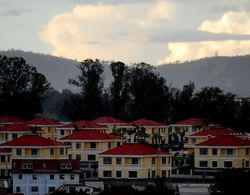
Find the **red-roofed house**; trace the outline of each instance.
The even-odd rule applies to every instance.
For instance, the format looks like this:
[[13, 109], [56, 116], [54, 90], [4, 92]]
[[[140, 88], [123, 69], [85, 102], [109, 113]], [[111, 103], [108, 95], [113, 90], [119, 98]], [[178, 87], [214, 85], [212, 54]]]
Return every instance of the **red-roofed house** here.
[[194, 151], [194, 149], [193, 149], [195, 145], [205, 141], [211, 138], [213, 138], [220, 135], [236, 134], [236, 132], [232, 129], [228, 128], [224, 128], [220, 127], [222, 128], [213, 128], [198, 132], [199, 133], [195, 133], [188, 136], [188, 144], [187, 142], [184, 146], [185, 149], [187, 149], [189, 154], [193, 153]]
[[171, 177], [171, 155], [168, 153], [160, 150], [160, 149], [149, 146], [144, 144], [134, 143], [128, 143], [106, 151], [100, 154], [99, 163], [99, 178], [112, 179], [144, 179], [153, 178], [157, 176], [164, 177]]
[[249, 164], [250, 158], [250, 152], [249, 154], [250, 146], [250, 140], [246, 137], [239, 136], [235, 135], [219, 135], [205, 141], [194, 146], [194, 152], [195, 170], [199, 172], [213, 172], [219, 169], [230, 168], [234, 167], [235, 168], [250, 168]]
[[21, 193], [29, 195], [32, 194], [48, 194], [55, 191], [61, 187], [67, 184], [79, 185], [80, 163], [76, 160], [63, 160], [44, 159], [40, 160], [13, 160], [13, 193]]
[[38, 130], [42, 130], [43, 134], [41, 135], [43, 136], [50, 139], [56, 140], [57, 138], [57, 133], [56, 128], [61, 126], [64, 124], [62, 124], [56, 120], [52, 119], [45, 118], [41, 117], [39, 117], [26, 122], [27, 125], [34, 128]]
[[11, 124], [23, 122], [23, 120], [17, 117], [7, 116], [3, 116], [1, 117], [0, 118], [0, 127], [3, 126]]
[[111, 135], [95, 130], [79, 130], [74, 133], [73, 134], [60, 139], [59, 141], [71, 146], [69, 150], [69, 158], [76, 159], [81, 161], [81, 165], [84, 176], [84, 178], [96, 178], [98, 173], [97, 171], [98, 163], [98, 154], [104, 151], [114, 147], [118, 146], [124, 142], [120, 137], [115, 136]]
[[[129, 123], [125, 123], [121, 125], [117, 126], [121, 129], [126, 129], [127, 131], [131, 131], [135, 130], [135, 131], [139, 128], [143, 128], [145, 129], [145, 133], [149, 135], [146, 139], [147, 142], [155, 144], [168, 143], [168, 134], [167, 127], [165, 124], [150, 120], [146, 119], [138, 119], [140, 120], [133, 121]], [[136, 138], [135, 133], [126, 137], [129, 142], [137, 142]]]

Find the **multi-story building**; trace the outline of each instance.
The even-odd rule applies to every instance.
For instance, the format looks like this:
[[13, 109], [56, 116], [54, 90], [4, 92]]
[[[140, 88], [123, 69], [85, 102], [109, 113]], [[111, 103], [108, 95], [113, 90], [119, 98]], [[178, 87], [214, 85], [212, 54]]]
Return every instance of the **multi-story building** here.
[[121, 138], [101, 132], [97, 130], [79, 130], [74, 133], [59, 140], [59, 141], [71, 146], [69, 150], [69, 158], [71, 159], [75, 159], [80, 160], [82, 173], [83, 173], [82, 177], [85, 178], [97, 178], [98, 174], [98, 154], [109, 149], [116, 147], [122, 144], [123, 140]]
[[60, 139], [64, 137], [72, 134], [76, 131], [79, 130], [97, 130], [101, 132], [106, 132], [108, 129], [109, 128], [105, 125], [101, 125], [94, 122], [84, 121], [86, 120], [79, 120], [81, 121], [72, 122], [63, 126], [56, 128], [57, 132], [57, 139]]
[[[25, 122], [21, 122], [21, 123], [10, 124], [2, 127], [0, 127], [0, 144], [3, 143], [13, 140], [14, 140], [22, 136], [27, 134], [31, 134], [33, 130], [32, 128], [28, 126]], [[35, 132], [39, 135], [41, 135], [42, 134], [42, 130], [38, 130]]]
[[113, 133], [114, 130], [118, 128], [116, 127], [125, 123], [125, 122], [119, 119], [111, 117], [103, 116], [105, 117], [100, 117], [95, 119], [90, 122], [92, 122], [102, 125], [107, 126], [108, 128], [105, 132], [109, 134]]
[[23, 120], [17, 117], [7, 116], [3, 116], [1, 117], [0, 118], [0, 127], [7, 125], [12, 124], [23, 122]]
[[133, 143], [138, 141], [140, 134], [139, 136], [140, 133], [136, 131], [144, 129], [146, 134], [149, 136], [145, 137], [145, 141], [149, 143], [154, 144], [168, 143], [168, 130], [166, 125], [165, 124], [150, 120], [144, 119], [140, 119], [129, 123], [125, 123], [121, 125], [120, 125], [117, 127], [123, 130], [125, 129], [125, 136], [129, 142]]
[[[46, 159], [38, 160], [31, 159], [29, 160], [13, 160], [12, 164], [13, 170], [13, 193], [21, 193], [25, 195], [44, 195], [54, 191], [67, 184], [74, 185], [79, 184], [80, 164], [78, 160], [54, 160], [50, 159], [50, 160]], [[73, 191], [75, 189], [70, 189]]]
[[5, 178], [9, 178], [11, 174], [11, 151], [6, 149], [0, 149], [0, 177], [1, 179]]
[[207, 174], [215, 172], [220, 169], [231, 168], [250, 168], [249, 164], [250, 160], [250, 140], [246, 137], [239, 136], [235, 135], [219, 135], [219, 136], [209, 139], [194, 146], [194, 159], [195, 163], [194, 164], [196, 172], [206, 172]]
[[236, 133], [233, 129], [227, 128], [212, 128], [196, 133], [192, 134], [188, 136], [188, 141], [189, 142], [185, 143], [184, 147], [188, 152], [190, 154], [194, 152], [194, 147], [195, 145], [203, 142], [209, 140], [207, 139], [213, 138], [220, 135], [236, 134]]
[[171, 159], [172, 159], [170, 154], [159, 149], [144, 144], [134, 143], [128, 143], [123, 145], [122, 145], [104, 152], [99, 155], [99, 178], [106, 179], [144, 179], [153, 178], [157, 176], [164, 177], [171, 177]]
[[41, 131], [44, 133], [41, 135], [49, 139], [57, 140], [57, 133], [56, 128], [62, 126], [62, 124], [57, 121], [53, 119], [44, 118], [40, 117], [41, 118], [36, 118], [32, 120], [26, 122], [27, 125], [33, 128], [33, 131]]

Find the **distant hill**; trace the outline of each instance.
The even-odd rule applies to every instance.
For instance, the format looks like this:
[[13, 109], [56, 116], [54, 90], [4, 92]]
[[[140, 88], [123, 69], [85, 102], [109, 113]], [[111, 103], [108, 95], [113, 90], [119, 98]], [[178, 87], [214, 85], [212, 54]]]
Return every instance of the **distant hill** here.
[[[188, 62], [162, 65], [157, 67], [157, 69], [163, 77], [165, 77], [168, 83], [175, 87], [182, 88], [183, 85], [189, 83], [189, 81], [195, 82], [196, 89], [206, 86], [217, 86], [226, 91], [229, 91], [240, 96], [250, 96], [250, 89], [249, 85], [250, 81], [250, 54], [245, 56], [223, 57], [217, 57], [205, 58], [198, 60]], [[76, 89], [68, 84], [68, 78], [76, 78], [79, 72], [76, 66], [79, 62], [72, 60], [53, 56], [21, 51], [19, 50], [11, 50], [9, 51], [0, 51], [0, 55], [23, 57], [28, 63], [37, 67], [37, 70], [45, 75], [55, 89], [60, 90], [67, 88], [75, 91]], [[104, 70], [105, 86], [108, 86], [112, 78], [110, 69], [108, 65], [105, 65]]]

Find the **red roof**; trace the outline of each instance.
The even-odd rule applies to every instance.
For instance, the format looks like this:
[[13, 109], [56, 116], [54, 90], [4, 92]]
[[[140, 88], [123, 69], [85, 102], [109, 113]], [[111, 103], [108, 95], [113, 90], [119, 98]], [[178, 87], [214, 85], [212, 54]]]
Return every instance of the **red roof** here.
[[40, 117], [38, 118], [36, 118], [29, 121], [27, 121], [27, 124], [30, 126], [59, 126], [63, 125], [56, 120], [52, 119], [51, 119]]
[[229, 134], [235, 133], [236, 132], [232, 129], [226, 128], [212, 128], [210, 129], [209, 129], [190, 135], [192, 137], [207, 136], [215, 136]]
[[[13, 166], [13, 171], [17, 173], [23, 172], [36, 173], [42, 173], [51, 172], [55, 173], [60, 172], [64, 172], [73, 173], [71, 172], [79, 173], [80, 171], [80, 161], [78, 160], [53, 160], [45, 159], [39, 160], [41, 159], [31, 160], [20, 160], [14, 159], [13, 161], [13, 165], [15, 162], [15, 166]], [[31, 165], [31, 169], [24, 169], [22, 165], [24, 165], [25, 164]], [[62, 165], [66, 165], [69, 166], [65, 169], [63, 169]]]
[[133, 121], [129, 123], [125, 123], [125, 124], [121, 126], [137, 126], [152, 127], [166, 127], [166, 125], [162, 123], [157, 122], [152, 120], [144, 119], [138, 119], [140, 120]]
[[19, 118], [10, 116], [2, 116], [4, 117], [0, 117], [0, 124], [11, 124], [16, 123], [23, 122], [23, 120]]
[[0, 131], [16, 131], [14, 132], [19, 131], [31, 131], [30, 127], [26, 125], [28, 124], [24, 123], [18, 123], [16, 124], [10, 124], [3, 127], [0, 127]]
[[177, 122], [176, 125], [187, 125], [198, 126], [202, 126], [203, 124], [203, 123], [202, 119], [194, 118], [191, 118], [187, 119], [183, 121]]
[[59, 129], [76, 129], [74, 128], [83, 129], [94, 129], [98, 130], [96, 129], [103, 130], [108, 129], [107, 126], [98, 124], [94, 122], [90, 122], [82, 120], [81, 121], [73, 122], [58, 128]]
[[136, 143], [129, 143], [122, 145], [112, 149], [106, 151], [100, 154], [103, 155], [129, 155], [127, 156], [134, 155], [168, 155], [169, 153], [163, 151], [158, 149], [144, 144]]
[[230, 146], [228, 147], [235, 146], [250, 146], [250, 140], [245, 138], [243, 138], [233, 135], [220, 135], [218, 136], [210, 139], [206, 141], [196, 145], [199, 146]]
[[93, 130], [81, 130], [77, 131], [73, 134], [60, 139], [60, 140], [64, 141], [69, 140], [121, 140], [121, 138], [117, 136], [112, 135], [100, 132], [101, 131]]
[[14, 140], [1, 144], [0, 147], [2, 148], [9, 147], [7, 148], [16, 147], [48, 147], [52, 146], [56, 147], [65, 146], [65, 145], [61, 143], [54, 140], [50, 140], [46, 138], [36, 135], [24, 135]]
[[125, 122], [121, 120], [116, 118], [104, 116], [105, 117], [100, 117], [95, 119], [90, 122], [93, 122], [103, 124], [122, 124]]

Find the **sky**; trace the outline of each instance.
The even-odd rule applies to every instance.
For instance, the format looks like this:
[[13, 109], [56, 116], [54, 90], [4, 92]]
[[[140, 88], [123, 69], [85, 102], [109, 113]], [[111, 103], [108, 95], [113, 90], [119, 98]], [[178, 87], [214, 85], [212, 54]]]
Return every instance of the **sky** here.
[[0, 38], [1, 42], [0, 46], [0, 50], [18, 49], [35, 52], [54, 55], [71, 59], [83, 60], [87, 58], [97, 58], [104, 60], [122, 61], [128, 63], [146, 62], [154, 65], [178, 61], [185, 61], [218, 55], [221, 56], [244, 55], [250, 53], [250, 0], [211, 0], [207, 1], [197, 0], [41, 0], [0, 0]]

